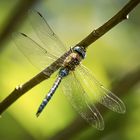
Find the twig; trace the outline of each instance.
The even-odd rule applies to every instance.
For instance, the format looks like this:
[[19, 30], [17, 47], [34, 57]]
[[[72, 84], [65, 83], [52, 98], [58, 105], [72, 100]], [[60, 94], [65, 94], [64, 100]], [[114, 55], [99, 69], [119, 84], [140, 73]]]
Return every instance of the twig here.
[[[27, 82], [21, 86], [19, 86], [7, 97], [0, 103], [0, 114], [1, 114], [13, 103], [21, 96], [31, 89], [32, 88], [38, 84], [46, 79], [47, 79], [51, 76], [53, 72], [51, 72], [47, 75], [43, 74], [46, 72], [50, 71], [52, 68], [56, 70], [60, 68], [60, 67], [58, 64], [56, 67], [56, 63], [60, 62], [58, 61], [64, 59], [67, 53], [70, 53], [70, 51], [64, 54], [58, 59], [48, 67], [37, 75]], [[126, 19], [127, 16], [130, 11], [140, 3], [140, 0], [131, 0], [114, 16], [108, 21], [103, 25], [96, 30], [95, 30], [91, 33], [84, 39], [79, 43], [76, 45], [82, 46], [86, 48], [92, 43], [94, 42], [108, 31], [123, 20]]]
[[129, 15], [128, 14], [132, 11], [134, 7], [140, 3], [140, 0], [130, 0], [120, 11], [109, 20], [104, 24], [100, 27], [92, 32], [85, 38], [80, 42], [76, 45], [82, 46], [86, 48], [91, 44], [101, 37], [102, 36], [116, 25], [122, 21], [129, 18]]
[[10, 14], [9, 19], [9, 21], [7, 23], [9, 24], [5, 25], [5, 27], [2, 33], [0, 33], [0, 49], [1, 51], [4, 45], [3, 44], [7, 38], [8, 38], [15, 28], [17, 28], [17, 27], [19, 23], [18, 21], [22, 22], [20, 21], [24, 19], [23, 18], [27, 10], [32, 6], [34, 5], [37, 0], [20, 0], [16, 7], [15, 7], [13, 12], [10, 13], [12, 13], [12, 17]]
[[[121, 96], [125, 96], [128, 92], [129, 90], [133, 88], [133, 86], [140, 82], [140, 68], [137, 69], [133, 71], [134, 72], [129, 73], [126, 75], [121, 79], [117, 82], [114, 83], [117, 83], [113, 86], [111, 91], [115, 92], [113, 93], [117, 93], [117, 95]], [[72, 122], [72, 123], [62, 130], [53, 136], [54, 137], [49, 138], [49, 140], [65, 140], [65, 138], [70, 139], [72, 139], [75, 135], [79, 133], [88, 127], [90, 126], [79, 116]], [[98, 108], [103, 116], [104, 114], [105, 116], [105, 114], [107, 110], [106, 110], [99, 104], [97, 104]]]

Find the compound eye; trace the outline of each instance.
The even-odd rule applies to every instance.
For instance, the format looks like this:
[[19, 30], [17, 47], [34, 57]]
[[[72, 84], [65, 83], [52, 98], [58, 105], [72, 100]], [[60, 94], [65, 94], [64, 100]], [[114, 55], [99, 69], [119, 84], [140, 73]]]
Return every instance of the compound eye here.
[[83, 47], [77, 46], [76, 47], [75, 46], [73, 50], [79, 54], [84, 60], [86, 53]]

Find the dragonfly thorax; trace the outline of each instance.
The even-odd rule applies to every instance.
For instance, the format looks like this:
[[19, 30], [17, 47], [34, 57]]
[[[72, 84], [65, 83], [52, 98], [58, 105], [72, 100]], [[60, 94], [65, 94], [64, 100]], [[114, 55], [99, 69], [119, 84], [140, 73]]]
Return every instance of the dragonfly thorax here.
[[80, 62], [82, 59], [77, 53], [73, 52], [68, 56], [67, 56], [65, 60], [64, 59], [63, 67], [69, 69], [67, 70], [73, 71], [76, 67], [76, 66], [80, 64]]
[[63, 67], [69, 69], [67, 70], [73, 71], [76, 67], [76, 66], [80, 64], [81, 60], [85, 58], [85, 53], [86, 53], [84, 49], [81, 47], [78, 46], [74, 47], [70, 55], [67, 56], [63, 63]]

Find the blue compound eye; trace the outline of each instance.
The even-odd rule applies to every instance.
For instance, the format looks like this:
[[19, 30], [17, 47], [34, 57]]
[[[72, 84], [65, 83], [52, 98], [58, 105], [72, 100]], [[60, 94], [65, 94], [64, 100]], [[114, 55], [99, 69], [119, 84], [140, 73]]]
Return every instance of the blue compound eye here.
[[86, 55], [85, 49], [83, 47], [78, 46], [74, 47], [73, 51], [74, 50], [76, 52], [84, 59]]

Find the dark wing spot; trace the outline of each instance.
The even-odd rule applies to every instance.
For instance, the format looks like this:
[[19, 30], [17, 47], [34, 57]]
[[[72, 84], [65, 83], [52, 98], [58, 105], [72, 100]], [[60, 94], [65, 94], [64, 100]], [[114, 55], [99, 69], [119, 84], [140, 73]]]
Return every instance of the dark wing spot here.
[[27, 35], [23, 33], [20, 32], [20, 34], [26, 37], [27, 37]]
[[41, 17], [43, 17], [41, 13], [37, 11], [38, 15]]

